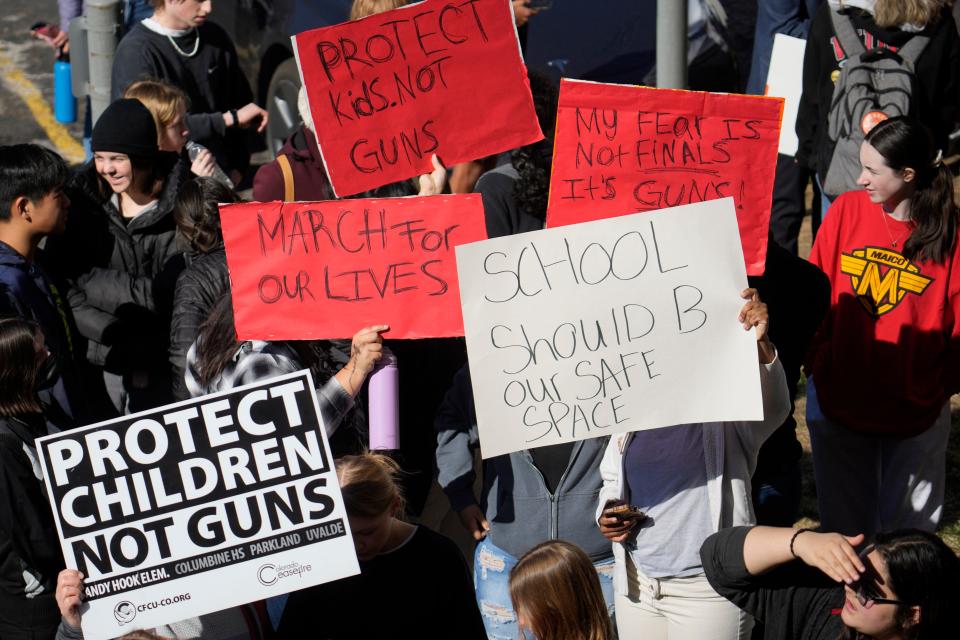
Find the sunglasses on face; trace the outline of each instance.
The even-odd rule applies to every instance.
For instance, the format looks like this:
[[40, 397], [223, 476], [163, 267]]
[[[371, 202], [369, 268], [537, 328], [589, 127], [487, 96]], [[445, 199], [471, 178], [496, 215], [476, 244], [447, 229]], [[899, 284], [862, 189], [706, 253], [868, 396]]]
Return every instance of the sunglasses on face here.
[[860, 605], [866, 609], [870, 608], [875, 604], [889, 604], [906, 606], [908, 604], [900, 600], [884, 598], [878, 596], [863, 583], [863, 581], [859, 581], [849, 586], [853, 590]]

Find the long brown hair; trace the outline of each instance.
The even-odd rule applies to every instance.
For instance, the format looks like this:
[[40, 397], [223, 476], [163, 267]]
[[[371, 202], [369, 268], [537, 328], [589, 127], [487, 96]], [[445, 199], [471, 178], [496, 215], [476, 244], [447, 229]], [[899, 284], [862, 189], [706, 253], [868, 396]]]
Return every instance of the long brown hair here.
[[10, 417], [43, 412], [35, 391], [35, 381], [38, 365], [35, 343], [39, 328], [35, 323], [19, 318], [3, 316], [0, 320], [0, 416]]
[[943, 264], [955, 250], [960, 219], [954, 196], [952, 173], [942, 160], [942, 151], [937, 149], [931, 131], [918, 120], [911, 117], [899, 116], [884, 121], [876, 125], [865, 137], [864, 143], [873, 146], [883, 157], [887, 166], [898, 172], [908, 168], [915, 171], [915, 191], [910, 202], [910, 218], [917, 225], [904, 245], [904, 256], [911, 260], [918, 258]]
[[509, 586], [514, 609], [518, 616], [539, 640], [610, 640], [613, 636], [612, 627], [596, 571], [585, 552], [575, 545], [561, 540], [552, 540], [538, 545], [522, 556], [510, 573]]
[[173, 211], [173, 216], [179, 233], [189, 244], [191, 249], [199, 253], [209, 253], [222, 244], [222, 236], [219, 212], [219, 203], [233, 203], [240, 200], [235, 193], [216, 179], [205, 177], [194, 177], [179, 188]]

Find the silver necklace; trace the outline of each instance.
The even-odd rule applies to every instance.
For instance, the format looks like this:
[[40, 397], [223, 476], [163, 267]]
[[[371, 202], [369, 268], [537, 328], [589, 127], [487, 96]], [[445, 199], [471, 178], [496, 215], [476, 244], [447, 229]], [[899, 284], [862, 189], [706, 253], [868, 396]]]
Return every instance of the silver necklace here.
[[172, 36], [168, 34], [167, 37], [169, 41], [174, 48], [181, 56], [189, 58], [197, 54], [200, 42], [200, 36], [196, 28], [192, 30], [196, 35], [195, 42], [193, 48], [189, 53], [181, 49]]

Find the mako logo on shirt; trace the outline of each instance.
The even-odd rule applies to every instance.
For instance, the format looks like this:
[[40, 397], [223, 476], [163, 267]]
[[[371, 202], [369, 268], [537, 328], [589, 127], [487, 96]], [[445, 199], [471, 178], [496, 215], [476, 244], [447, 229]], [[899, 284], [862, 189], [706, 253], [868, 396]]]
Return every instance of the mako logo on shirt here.
[[870, 314], [878, 317], [894, 309], [908, 293], [921, 295], [933, 279], [920, 274], [920, 268], [901, 254], [886, 248], [869, 246], [841, 254], [841, 272], [851, 277], [851, 284], [858, 299]]

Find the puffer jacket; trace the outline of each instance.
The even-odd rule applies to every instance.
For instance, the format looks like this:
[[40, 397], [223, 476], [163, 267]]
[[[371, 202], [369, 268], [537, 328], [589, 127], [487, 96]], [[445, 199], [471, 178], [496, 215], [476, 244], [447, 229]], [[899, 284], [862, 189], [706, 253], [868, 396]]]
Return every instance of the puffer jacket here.
[[190, 399], [190, 393], [185, 384], [184, 379], [187, 351], [198, 336], [201, 323], [205, 320], [216, 303], [230, 288], [230, 284], [224, 247], [222, 245], [206, 254], [191, 254], [187, 256], [188, 264], [177, 280], [174, 296], [170, 334], [169, 358], [173, 377], [173, 395], [175, 400]]
[[51, 238], [45, 252], [53, 269], [69, 282], [68, 299], [80, 333], [87, 340], [86, 353], [90, 362], [121, 374], [136, 370], [148, 370], [159, 361], [166, 369], [169, 316], [175, 280], [183, 266], [182, 249], [178, 241], [172, 212], [178, 188], [189, 172], [189, 166], [181, 157], [164, 184], [157, 206], [126, 222], [115, 205], [111, 194], [103, 195], [93, 161], [81, 168], [68, 183], [67, 192], [72, 202], [65, 234]]

